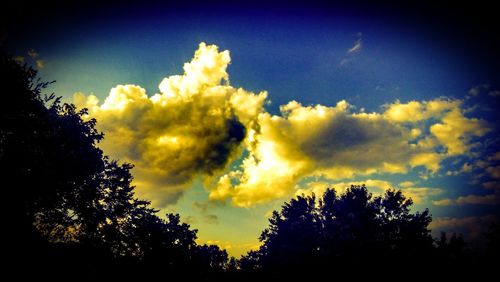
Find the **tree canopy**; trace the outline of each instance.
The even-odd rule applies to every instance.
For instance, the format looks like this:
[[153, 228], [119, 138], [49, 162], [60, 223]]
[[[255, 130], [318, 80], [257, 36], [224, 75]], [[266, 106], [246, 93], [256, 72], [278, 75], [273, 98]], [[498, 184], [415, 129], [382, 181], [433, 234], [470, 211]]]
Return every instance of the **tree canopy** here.
[[325, 268], [355, 263], [367, 263], [396, 260], [415, 260], [426, 257], [430, 258], [434, 251], [435, 245], [428, 226], [432, 219], [428, 210], [414, 213], [409, 211], [413, 201], [405, 197], [402, 192], [390, 189], [386, 191], [384, 195], [375, 197], [363, 185], [349, 187], [345, 193], [339, 195], [332, 189], [328, 189], [318, 201], [315, 196], [300, 196], [284, 204], [280, 212], [274, 211], [269, 221], [269, 227], [263, 231], [260, 240], [262, 244], [259, 250], [248, 253], [241, 261], [241, 267], [248, 270], [283, 271], [298, 269], [317, 269], [319, 265]]
[[73, 104], [64, 104], [54, 95], [42, 95], [42, 90], [49, 84], [40, 81], [35, 70], [26, 65], [22, 66], [2, 51], [0, 55], [0, 76], [2, 80], [5, 106], [0, 113], [0, 167], [5, 195], [3, 208], [8, 216], [7, 242], [12, 247], [8, 255], [12, 265], [22, 268], [34, 269], [34, 271], [19, 271], [20, 276], [51, 277], [55, 274], [78, 273], [90, 277], [100, 277], [117, 273], [131, 275], [130, 263], [134, 264], [136, 273], [145, 268], [153, 274], [152, 265], [161, 266], [162, 271], [173, 273], [189, 270], [187, 276], [222, 271], [230, 264], [227, 253], [216, 246], [199, 245], [195, 242], [197, 230], [192, 230], [189, 225], [182, 223], [178, 214], [167, 214], [165, 219], [160, 218], [148, 202], [135, 198], [131, 172], [133, 165], [109, 159], [98, 146], [104, 135], [95, 128], [96, 120], [87, 118], [87, 109], [77, 110]]

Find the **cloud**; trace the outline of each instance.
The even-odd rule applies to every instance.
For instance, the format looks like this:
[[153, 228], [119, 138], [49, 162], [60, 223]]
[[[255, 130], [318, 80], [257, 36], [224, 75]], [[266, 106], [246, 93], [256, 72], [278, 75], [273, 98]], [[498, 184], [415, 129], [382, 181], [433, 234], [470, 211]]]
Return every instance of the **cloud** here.
[[98, 129], [103, 131], [106, 136], [101, 145], [105, 152], [115, 158], [135, 164], [134, 173], [139, 196], [152, 200], [154, 205], [161, 206], [174, 202], [187, 189], [196, 176], [209, 177], [224, 169], [242, 150], [241, 144], [247, 133], [254, 125], [256, 117], [261, 111], [266, 96], [265, 92], [257, 94], [234, 88], [228, 84], [228, 76], [226, 69], [230, 62], [229, 51], [219, 52], [216, 46], [201, 43], [192, 61], [184, 65], [184, 74], [170, 76], [162, 80], [159, 86], [160, 93], [148, 97], [144, 89], [135, 85], [119, 85], [113, 88], [100, 106], [99, 99], [93, 95], [86, 96], [81, 93], [74, 94], [74, 101], [77, 106], [89, 108], [90, 116], [98, 119]]
[[379, 196], [384, 194], [387, 189], [401, 189], [405, 196], [412, 199], [416, 204], [421, 204], [430, 197], [438, 195], [442, 193], [442, 189], [438, 188], [422, 187], [412, 187], [408, 184], [412, 182], [405, 183], [406, 187], [395, 185], [389, 181], [373, 179], [368, 179], [362, 181], [340, 182], [313, 181], [306, 184], [304, 188], [297, 188], [295, 195], [310, 195], [314, 193], [317, 197], [323, 195], [327, 188], [335, 188], [336, 192], [340, 194], [344, 192], [352, 185], [360, 185], [365, 184], [369, 191], [376, 196]]
[[213, 245], [219, 246], [220, 248], [229, 252], [231, 252], [233, 248], [233, 244], [231, 242], [227, 241], [215, 240], [211, 240], [203, 241], [199, 240], [198, 244], [202, 244]]
[[354, 54], [360, 52], [362, 48], [362, 41], [360, 37], [359, 39], [357, 39], [352, 47], [347, 50], [347, 53], [350, 54]]
[[464, 173], [469, 173], [473, 171], [474, 167], [474, 165], [469, 163], [465, 162], [460, 169], [456, 170], [450, 170], [446, 172], [446, 175], [449, 176], [455, 176]]
[[500, 166], [489, 166], [491, 167], [487, 167], [486, 170], [490, 175], [492, 178], [496, 179], [500, 179]]
[[26, 54], [28, 56], [18, 56], [14, 57], [14, 59], [18, 64], [23, 65], [28, 62], [35, 68], [39, 70], [44, 68], [45, 66], [45, 61], [39, 58], [39, 53], [38, 53], [33, 49], [29, 49]]
[[217, 224], [219, 223], [219, 219], [217, 215], [211, 214], [207, 214], [209, 215], [204, 215], [203, 218], [204, 222], [210, 224]]
[[448, 217], [438, 217], [434, 218], [429, 227], [433, 230], [434, 236], [439, 236], [438, 232], [455, 233], [460, 233], [464, 235], [466, 240], [475, 240], [483, 237], [484, 233], [488, 230], [489, 226], [494, 222], [498, 222], [498, 215], [485, 215], [483, 216], [471, 216], [458, 218]]
[[500, 191], [500, 181], [489, 181], [482, 184], [482, 185], [485, 189], [492, 190], [496, 190]]
[[470, 150], [470, 141], [472, 136], [477, 137], [483, 136], [492, 129], [486, 121], [475, 118], [467, 118], [459, 108], [454, 108], [444, 116], [440, 123], [436, 123], [429, 128], [431, 132], [443, 146], [447, 148], [447, 153], [450, 155], [458, 155], [463, 154]]
[[[381, 113], [354, 112], [354, 107], [345, 101], [340, 101], [333, 108], [321, 105], [304, 106], [294, 100], [281, 107], [281, 115], [260, 114], [258, 118], [259, 131], [250, 130], [247, 142], [248, 155], [244, 160], [240, 168], [223, 175], [210, 195], [211, 200], [221, 200], [231, 198], [233, 204], [244, 207], [293, 194], [295, 185], [301, 179], [308, 176], [320, 176], [332, 180], [357, 176], [387, 173], [405, 173], [416, 167], [424, 167], [428, 172], [421, 177], [436, 174], [441, 168], [441, 162], [450, 157], [469, 153], [473, 146], [472, 141], [488, 132], [488, 125], [484, 120], [464, 117], [461, 100], [441, 98], [422, 102], [414, 101], [403, 104], [398, 101], [385, 107], [385, 111]], [[442, 153], [441, 147], [448, 149]], [[452, 129], [454, 133], [444, 132]]]
[[351, 106], [345, 101], [339, 101], [335, 107], [328, 107], [320, 105], [312, 106], [303, 106], [295, 100], [281, 107], [281, 115], [260, 114], [258, 119], [259, 131], [249, 131], [250, 137], [247, 144], [248, 156], [243, 161], [240, 170], [224, 175], [220, 180], [216, 189], [210, 194], [210, 198], [222, 200], [231, 196], [233, 204], [240, 206], [246, 206], [293, 194], [295, 183], [300, 179], [308, 175], [322, 175], [328, 178], [350, 177], [356, 174], [364, 175], [379, 172], [399, 173], [406, 172], [407, 159], [421, 150], [408, 143], [410, 132], [398, 124], [391, 123], [379, 114], [351, 113]]
[[[263, 109], [268, 97], [266, 92], [254, 93], [230, 85], [227, 68], [231, 60], [228, 51], [219, 51], [216, 46], [201, 43], [191, 62], [184, 64], [184, 74], [166, 77], [159, 85], [160, 92], [149, 97], [142, 87], [134, 85], [117, 85], [101, 103], [95, 95], [74, 94], [74, 101], [77, 106], [89, 108], [89, 117], [98, 118], [97, 127], [107, 135], [102, 144], [104, 151], [112, 157], [135, 164], [133, 172], [139, 196], [151, 200], [156, 207], [174, 203], [198, 176], [202, 178], [211, 202], [231, 202], [234, 206], [245, 207], [295, 195], [297, 182], [307, 177], [321, 177], [331, 183], [337, 183], [343, 179], [359, 176], [406, 173], [416, 168], [423, 177], [432, 177], [441, 170], [443, 161], [451, 157], [467, 156], [474, 150], [476, 139], [490, 132], [490, 125], [483, 120], [466, 116], [462, 100], [442, 98], [425, 101], [394, 102], [386, 105], [378, 112], [356, 111], [356, 107], [341, 99], [335, 106], [313, 105], [305, 106], [295, 100], [281, 106], [279, 114], [272, 114]], [[404, 189], [417, 201], [438, 192], [433, 188], [420, 188], [406, 182]]]
[[462, 108], [463, 101], [458, 99], [446, 99], [442, 98], [424, 102], [416, 101], [412, 101], [403, 104], [398, 101], [397, 102], [386, 106], [385, 117], [390, 120], [399, 123], [416, 123], [425, 121], [436, 122], [429, 127], [433, 138], [441, 145], [446, 148], [447, 154], [451, 156], [463, 154], [469, 152], [472, 146], [471, 141], [473, 137], [481, 137], [492, 130], [491, 126], [485, 121], [477, 118], [469, 118], [465, 116], [466, 110]]
[[43, 69], [45, 66], [45, 61], [40, 59], [39, 59], [35, 61], [36, 67], [38, 69]]
[[184, 222], [190, 225], [196, 224], [198, 221], [194, 216], [188, 215], [190, 216], [187, 216], [184, 218], [183, 219]]
[[27, 53], [29, 57], [33, 59], [34, 60], [38, 58], [39, 56], [39, 54], [33, 49], [29, 49]]
[[496, 90], [494, 91], [490, 91], [488, 94], [489, 96], [494, 97], [500, 97], [500, 90]]
[[480, 95], [483, 90], [488, 90], [490, 87], [490, 85], [486, 83], [482, 84], [481, 84], [471, 87], [468, 92], [468, 96], [471, 97], [475, 97]]
[[15, 57], [14, 58], [14, 59], [17, 63], [21, 65], [25, 64], [26, 60], [27, 59], [23, 56], [17, 56]]
[[250, 251], [254, 250], [258, 250], [262, 244], [261, 242], [257, 240], [254, 242], [235, 242], [234, 240], [230, 241], [224, 240], [207, 240], [197, 239], [197, 243], [201, 245], [205, 244], [210, 245], [216, 245], [223, 249], [227, 251], [229, 255], [238, 258], [243, 255], [245, 255]]
[[493, 161], [500, 161], [500, 151], [498, 152], [497, 152], [494, 154], [488, 157], [488, 160]]
[[402, 181], [404, 182], [400, 182], [399, 185], [401, 187], [410, 187], [415, 186], [415, 183], [411, 181]]
[[468, 92], [469, 95], [472, 96], [478, 96], [480, 92], [480, 89], [477, 87], [472, 87]]
[[457, 198], [453, 199], [447, 198], [439, 200], [433, 201], [432, 202], [434, 205], [439, 206], [462, 205], [496, 205], [500, 204], [500, 193], [493, 193], [495, 194], [481, 195], [475, 195], [473, 194], [465, 196], [461, 196]]
[[361, 52], [363, 45], [362, 40], [361, 38], [362, 34], [360, 31], [356, 36], [359, 38], [354, 42], [353, 46], [348, 49], [347, 50], [345, 55], [341, 58], [340, 62], [340, 66], [342, 67], [348, 64], [352, 61], [353, 61], [356, 55]]

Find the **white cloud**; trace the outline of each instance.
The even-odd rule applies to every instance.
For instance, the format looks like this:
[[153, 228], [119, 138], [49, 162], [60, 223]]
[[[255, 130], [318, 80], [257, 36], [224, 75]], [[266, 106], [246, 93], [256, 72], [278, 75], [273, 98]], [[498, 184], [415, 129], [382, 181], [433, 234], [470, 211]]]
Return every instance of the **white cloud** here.
[[480, 95], [483, 90], [488, 90], [490, 87], [490, 85], [485, 83], [483, 84], [481, 84], [471, 87], [468, 92], [468, 96], [471, 97], [475, 97]]
[[347, 53], [350, 54], [354, 54], [360, 52], [362, 48], [362, 41], [360, 37], [354, 44], [352, 47], [347, 50]]

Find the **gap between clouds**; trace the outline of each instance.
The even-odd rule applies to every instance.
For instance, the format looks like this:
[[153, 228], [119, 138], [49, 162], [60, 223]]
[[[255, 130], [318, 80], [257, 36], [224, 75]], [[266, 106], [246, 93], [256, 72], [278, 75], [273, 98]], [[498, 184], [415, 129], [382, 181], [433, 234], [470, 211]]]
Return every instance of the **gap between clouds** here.
[[[380, 112], [365, 113], [343, 100], [332, 106], [317, 105], [305, 106], [294, 100], [281, 107], [281, 114], [273, 115], [265, 110], [264, 105], [268, 100], [266, 91], [256, 93], [231, 86], [227, 69], [231, 61], [229, 51], [219, 51], [217, 46], [201, 43], [191, 62], [184, 64], [184, 74], [166, 77], [159, 85], [160, 92], [149, 97], [142, 87], [134, 85], [119, 85], [113, 88], [102, 104], [95, 95], [74, 94], [74, 104], [89, 109], [89, 116], [98, 119], [97, 127], [107, 135], [100, 146], [112, 157], [135, 164], [134, 173], [138, 196], [151, 200], [156, 207], [172, 204], [189, 188], [196, 177], [201, 177], [212, 201], [229, 201], [235, 206], [248, 207], [280, 198], [292, 197], [297, 191], [297, 183], [306, 177], [322, 177], [330, 182], [358, 176], [405, 173], [421, 167], [426, 171], [423, 177], [436, 176], [441, 169], [444, 160], [457, 157], [474, 158], [480, 155], [481, 146], [476, 140], [492, 131], [492, 126], [483, 120], [467, 116], [464, 100], [443, 97], [428, 101], [395, 102], [382, 107]], [[435, 195], [437, 190], [418, 190], [407, 183], [406, 191], [418, 198], [421, 193]], [[232, 165], [236, 160], [241, 160], [237, 166]]]

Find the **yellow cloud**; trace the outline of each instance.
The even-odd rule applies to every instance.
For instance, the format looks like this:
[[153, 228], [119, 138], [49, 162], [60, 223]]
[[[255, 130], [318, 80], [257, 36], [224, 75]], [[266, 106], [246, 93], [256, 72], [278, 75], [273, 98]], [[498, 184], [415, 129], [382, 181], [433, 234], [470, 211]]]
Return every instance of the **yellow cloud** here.
[[16, 56], [15, 58], [14, 56], [14, 61], [21, 65], [25, 64], [26, 60], [27, 59], [23, 56]]
[[95, 95], [86, 96], [81, 93], [74, 94], [74, 101], [77, 106], [89, 108], [89, 115], [98, 119], [98, 129], [105, 133], [106, 137], [101, 145], [105, 152], [115, 158], [135, 164], [134, 173], [139, 196], [152, 200], [155, 205], [160, 206], [173, 202], [186, 190], [193, 179], [198, 175], [210, 177], [225, 169], [228, 163], [240, 154], [246, 133], [254, 127], [258, 115], [262, 110], [267, 93], [256, 94], [229, 86], [226, 68], [230, 62], [229, 51], [219, 52], [216, 46], [201, 43], [192, 61], [184, 65], [184, 74], [167, 77], [160, 84], [160, 93], [149, 97], [143, 88], [133, 85], [118, 85], [112, 89], [101, 105]]
[[44, 68], [45, 66], [45, 61], [40, 59], [39, 59], [35, 61], [36, 67], [39, 70]]
[[426, 168], [430, 171], [435, 173], [436, 172], [440, 169], [440, 163], [444, 156], [441, 154], [433, 152], [427, 152], [425, 153], [419, 153], [412, 156], [409, 162], [412, 167], [424, 166]]
[[[363, 175], [406, 173], [415, 167], [423, 167], [434, 176], [438, 172], [444, 159], [466, 153], [473, 147], [472, 138], [482, 136], [489, 130], [484, 121], [464, 116], [461, 100], [440, 98], [429, 101], [396, 102], [386, 106], [383, 112], [355, 112], [355, 107], [343, 100], [332, 106], [317, 105], [305, 106], [294, 100], [280, 107], [281, 114], [272, 115], [264, 110], [268, 92], [253, 93], [230, 85], [227, 68], [231, 61], [229, 51], [219, 51], [217, 46], [201, 43], [192, 60], [183, 66], [184, 74], [165, 77], [159, 85], [160, 93], [149, 96], [142, 87], [134, 85], [116, 85], [101, 104], [96, 96], [75, 93], [74, 102], [77, 106], [89, 108], [89, 117], [98, 118], [98, 129], [107, 134], [101, 146], [111, 157], [136, 164], [133, 172], [139, 196], [151, 200], [158, 206], [174, 202], [189, 187], [195, 177], [200, 177], [209, 193], [209, 199], [216, 201], [230, 200], [236, 206], [244, 207], [294, 195], [298, 182], [305, 177], [316, 176], [335, 181]], [[229, 169], [229, 163], [241, 157], [245, 154], [240, 166]], [[406, 189], [418, 198], [423, 190]], [[371, 183], [377, 187], [383, 183]]]
[[[399, 123], [417, 123], [426, 120], [438, 120], [438, 122], [432, 125], [429, 129], [436, 141], [447, 149], [447, 153], [452, 156], [466, 153], [470, 150], [471, 146], [470, 142], [472, 137], [481, 137], [490, 131], [490, 126], [483, 120], [465, 117], [464, 111], [461, 107], [463, 101], [456, 99], [447, 99], [440, 98], [429, 101], [412, 101], [405, 103], [396, 102], [387, 106], [383, 114], [385, 118], [391, 121]], [[420, 136], [422, 132], [419, 128], [413, 128], [411, 132], [414, 138]], [[428, 137], [422, 145], [434, 145], [434, 141]]]
[[441, 122], [435, 124], [430, 127], [431, 132], [443, 146], [447, 148], [447, 153], [450, 155], [457, 155], [467, 153], [470, 149], [470, 142], [471, 137], [480, 137], [487, 133], [490, 129], [488, 124], [485, 121], [474, 118], [468, 118], [464, 116], [463, 111], [459, 108], [454, 108], [444, 116]]
[[411, 101], [405, 104], [401, 104], [398, 100], [396, 103], [390, 105], [384, 113], [384, 116], [388, 119], [397, 122], [413, 122], [420, 121], [425, 119], [424, 110], [424, 105], [417, 101]]
[[[362, 181], [342, 182], [337, 182], [315, 181], [307, 183], [304, 188], [298, 188], [295, 193], [295, 195], [312, 195], [313, 193], [317, 196], [323, 195], [327, 188], [334, 188], [339, 194], [343, 192], [352, 185], [360, 185], [365, 184], [368, 190], [376, 196], [381, 196], [387, 189], [396, 189], [399, 187], [388, 181], [372, 179]], [[438, 195], [442, 193], [442, 189], [425, 187], [402, 187], [400, 188], [405, 196], [412, 199], [416, 204], [423, 203], [428, 197]], [[409, 184], [409, 182], [404, 184]]]
[[411, 181], [404, 181], [399, 183], [399, 187], [410, 187], [415, 186], [415, 183]]
[[[247, 140], [249, 154], [239, 169], [237, 174], [222, 176], [209, 197], [215, 201], [231, 198], [234, 205], [245, 207], [290, 195], [298, 181], [307, 176], [321, 176], [330, 179], [352, 178], [358, 175], [368, 175], [384, 173], [406, 173], [410, 168], [423, 167], [428, 171], [422, 176], [435, 175], [441, 168], [441, 163], [445, 158], [466, 152], [456, 150], [451, 142], [459, 142], [463, 148], [471, 146], [469, 142], [472, 136], [482, 136], [487, 131], [477, 128], [484, 122], [474, 119], [469, 119], [463, 116], [459, 100], [439, 99], [421, 102], [413, 101], [403, 105], [398, 101], [381, 114], [377, 113], [353, 112], [354, 107], [345, 101], [339, 101], [335, 107], [329, 107], [321, 105], [305, 106], [296, 101], [292, 101], [280, 107], [282, 115], [259, 114], [257, 121], [259, 130], [252, 131]], [[463, 127], [455, 134], [447, 136], [448, 141], [430, 132], [433, 126], [422, 122], [427, 120]], [[418, 202], [421, 198], [420, 193], [426, 189], [407, 189]], [[447, 141], [448, 153], [441, 152], [438, 147]], [[428, 189], [427, 194], [433, 192]]]
[[404, 194], [408, 197], [412, 199], [414, 203], [419, 204], [421, 204], [427, 201], [429, 197], [438, 195], [442, 193], [442, 189], [438, 188], [420, 187], [407, 187], [405, 188], [401, 188]]
[[317, 197], [321, 197], [325, 191], [329, 188], [334, 188], [338, 194], [344, 193], [351, 185], [360, 185], [365, 184], [368, 189], [372, 193], [376, 195], [381, 195], [386, 190], [393, 187], [392, 183], [382, 180], [369, 179], [364, 181], [340, 182], [316, 181], [310, 182], [306, 184], [304, 188], [298, 188], [295, 193], [296, 196], [303, 195], [311, 195], [314, 193]]
[[378, 172], [400, 173], [406, 171], [405, 161], [415, 149], [408, 142], [409, 131], [401, 126], [388, 122], [380, 114], [350, 113], [352, 106], [345, 101], [339, 101], [335, 107], [319, 106], [303, 106], [294, 100], [287, 104], [281, 107], [281, 116], [261, 113], [258, 118], [259, 130], [249, 134], [253, 144], [247, 148], [249, 155], [243, 162], [239, 173], [231, 176], [225, 175], [221, 177], [218, 184], [209, 196], [214, 200], [222, 200], [230, 197], [234, 205], [245, 207], [274, 199], [288, 196], [293, 192], [296, 182], [307, 175], [323, 175], [329, 178], [337, 178], [336, 176], [351, 176], [355, 174], [370, 174]]

